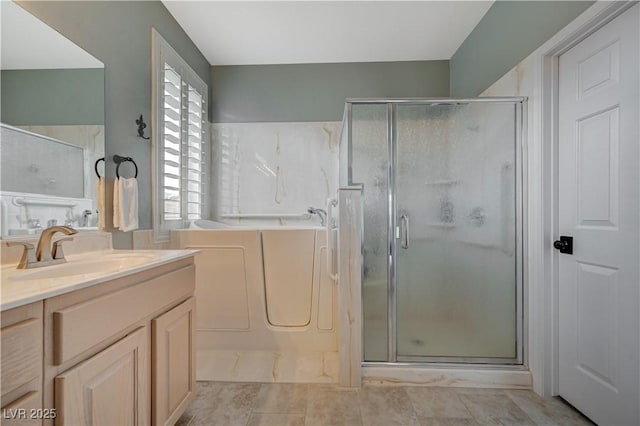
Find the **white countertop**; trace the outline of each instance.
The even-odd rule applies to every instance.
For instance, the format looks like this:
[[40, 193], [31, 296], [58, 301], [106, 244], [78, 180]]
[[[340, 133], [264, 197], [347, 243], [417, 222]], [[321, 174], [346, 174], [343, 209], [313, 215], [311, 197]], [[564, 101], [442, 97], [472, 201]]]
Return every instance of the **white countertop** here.
[[1, 269], [0, 292], [0, 312], [9, 309], [88, 287], [135, 273], [144, 271], [164, 264], [194, 256], [199, 250], [112, 250], [108, 251], [99, 251], [67, 256], [67, 263], [30, 269], [16, 269], [16, 264], [3, 265]]

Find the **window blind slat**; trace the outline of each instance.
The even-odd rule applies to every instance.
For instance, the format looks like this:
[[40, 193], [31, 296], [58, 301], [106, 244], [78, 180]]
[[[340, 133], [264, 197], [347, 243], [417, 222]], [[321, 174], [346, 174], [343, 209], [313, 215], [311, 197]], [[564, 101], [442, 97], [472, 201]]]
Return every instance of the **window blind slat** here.
[[165, 108], [164, 110], [165, 118], [169, 118], [174, 120], [179, 121], [181, 117], [180, 118], [180, 114], [176, 111], [171, 109]]
[[164, 125], [164, 127], [177, 132], [181, 131], [179, 126], [174, 124], [170, 122], [165, 122]]
[[165, 103], [164, 108], [169, 107], [177, 109], [181, 108], [180, 107], [180, 102], [179, 98], [173, 96], [169, 93], [164, 92], [164, 101]]

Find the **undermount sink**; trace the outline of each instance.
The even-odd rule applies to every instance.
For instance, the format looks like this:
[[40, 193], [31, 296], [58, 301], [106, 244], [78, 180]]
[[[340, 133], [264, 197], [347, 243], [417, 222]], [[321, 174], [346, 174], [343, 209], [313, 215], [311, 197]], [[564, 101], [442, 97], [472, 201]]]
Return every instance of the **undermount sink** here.
[[143, 264], [154, 259], [154, 255], [142, 254], [121, 254], [111, 253], [106, 255], [92, 258], [74, 259], [59, 265], [47, 266], [34, 270], [26, 270], [10, 277], [9, 280], [22, 281], [60, 278], [99, 273], [113, 273]]

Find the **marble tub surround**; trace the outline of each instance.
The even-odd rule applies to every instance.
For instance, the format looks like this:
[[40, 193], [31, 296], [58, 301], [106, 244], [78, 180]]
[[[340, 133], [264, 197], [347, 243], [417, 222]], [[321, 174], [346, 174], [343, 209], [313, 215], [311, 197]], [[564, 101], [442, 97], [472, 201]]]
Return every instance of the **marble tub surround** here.
[[231, 382], [295, 383], [338, 383], [339, 358], [338, 352], [304, 351], [300, 352], [257, 350], [206, 350], [200, 349], [198, 353], [197, 372], [197, 377], [205, 377], [209, 380]]
[[74, 291], [143, 271], [178, 260], [194, 256], [198, 250], [106, 250], [100, 251], [87, 252], [80, 254], [67, 254], [65, 263], [39, 268], [17, 270], [15, 264], [2, 265], [1, 272], [2, 291], [0, 297], [0, 310], [6, 310]]
[[412, 425], [495, 425], [507, 424], [530, 425], [592, 425], [590, 421], [559, 398], [543, 399], [530, 391], [522, 390], [470, 389], [403, 387], [364, 387], [357, 389], [321, 384], [268, 384], [212, 382], [198, 382], [196, 399], [176, 424], [182, 426], [217, 425]]
[[362, 368], [362, 380], [364, 384], [380, 386], [435, 386], [469, 388], [523, 389], [528, 390], [532, 388], [532, 377], [530, 371], [523, 369], [499, 368], [476, 368], [472, 365], [464, 365], [464, 368], [456, 367], [446, 368], [442, 367], [406, 366], [383, 366], [367, 365]]
[[304, 215], [309, 206], [325, 208], [327, 198], [335, 196], [338, 185], [340, 122], [293, 122], [289, 123], [228, 123], [212, 124], [211, 130], [214, 162], [213, 191], [212, 195], [213, 217], [222, 222], [231, 224], [254, 225], [274, 224], [279, 225], [317, 226], [321, 223], [316, 215], [307, 215], [301, 218], [282, 217], [264, 218], [233, 218], [228, 215], [245, 214], [251, 215], [262, 214]]

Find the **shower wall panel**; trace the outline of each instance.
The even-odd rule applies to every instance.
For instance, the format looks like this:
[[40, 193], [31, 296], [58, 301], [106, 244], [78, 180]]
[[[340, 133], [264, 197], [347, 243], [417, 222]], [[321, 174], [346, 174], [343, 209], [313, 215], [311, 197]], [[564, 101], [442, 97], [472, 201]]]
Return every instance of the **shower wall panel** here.
[[242, 123], [212, 124], [212, 144], [214, 152], [213, 180], [213, 217], [220, 221], [231, 224], [254, 225], [292, 225], [315, 226], [320, 224], [317, 216], [308, 215], [300, 218], [269, 219], [253, 218], [235, 218], [237, 214], [300, 215], [306, 213], [309, 206], [325, 208], [327, 199], [336, 196], [338, 185], [340, 122], [310, 122], [306, 123]]

